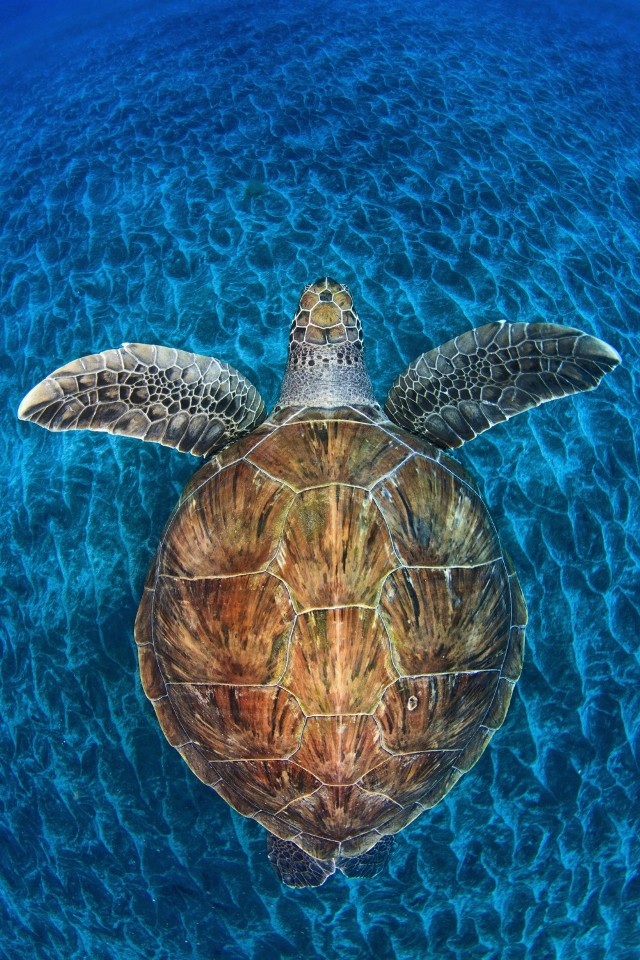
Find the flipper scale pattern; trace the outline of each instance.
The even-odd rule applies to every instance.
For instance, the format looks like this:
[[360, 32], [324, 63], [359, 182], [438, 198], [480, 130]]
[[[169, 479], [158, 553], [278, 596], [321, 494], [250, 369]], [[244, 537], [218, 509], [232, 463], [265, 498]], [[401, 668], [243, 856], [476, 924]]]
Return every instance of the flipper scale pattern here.
[[90, 429], [159, 443], [198, 456], [207, 456], [256, 427], [265, 417], [265, 408], [258, 391], [243, 375], [226, 363], [182, 350], [149, 344], [126, 343], [122, 347], [79, 358], [53, 372], [30, 391], [21, 403], [18, 414], [20, 419], [32, 421], [51, 430]]
[[406, 368], [391, 388], [385, 407], [387, 414], [397, 424], [424, 437], [440, 448], [455, 448], [496, 424], [547, 401], [593, 388], [621, 361], [617, 352], [602, 341], [573, 328], [547, 323], [532, 323], [497, 321], [471, 330], [420, 356]]

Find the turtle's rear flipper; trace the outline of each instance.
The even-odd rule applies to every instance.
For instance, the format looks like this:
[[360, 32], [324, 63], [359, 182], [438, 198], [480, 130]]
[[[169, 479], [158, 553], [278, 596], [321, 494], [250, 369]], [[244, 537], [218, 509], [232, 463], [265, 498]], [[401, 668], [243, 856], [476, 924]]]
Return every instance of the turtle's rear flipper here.
[[29, 392], [20, 405], [18, 416], [52, 430], [91, 429], [156, 442], [198, 456], [207, 456], [257, 426], [265, 416], [265, 408], [258, 391], [243, 375], [227, 364], [212, 358], [162, 346], [128, 343], [119, 348], [80, 358], [56, 370]]
[[335, 864], [333, 860], [320, 861], [308, 854], [294, 843], [269, 835], [268, 840], [268, 857], [281, 881], [291, 887], [314, 887], [323, 884], [328, 877], [335, 872]]
[[385, 406], [388, 416], [397, 424], [443, 448], [458, 447], [495, 424], [547, 401], [596, 387], [602, 377], [621, 361], [617, 352], [605, 343], [576, 329], [548, 323], [509, 323], [501, 321], [487, 324], [465, 333], [435, 349], [423, 354], [407, 367], [391, 388]]
[[385, 836], [372, 848], [356, 857], [339, 857], [335, 863], [348, 878], [372, 878], [378, 875], [388, 863], [394, 848], [395, 841], [393, 836]]

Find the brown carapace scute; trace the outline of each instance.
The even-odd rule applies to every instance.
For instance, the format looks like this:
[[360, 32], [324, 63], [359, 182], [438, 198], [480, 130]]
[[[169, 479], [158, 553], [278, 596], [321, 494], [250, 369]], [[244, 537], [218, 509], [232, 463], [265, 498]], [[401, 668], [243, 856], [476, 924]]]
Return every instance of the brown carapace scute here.
[[285, 409], [204, 465], [186, 489], [168, 525], [148, 577], [136, 625], [142, 680], [165, 734], [200, 779], [215, 789], [233, 808], [320, 861], [320, 879], [360, 857], [438, 802], [478, 758], [503, 720], [521, 668], [526, 614], [522, 595], [483, 503], [463, 469], [444, 453], [386, 421], [377, 409]]
[[290, 886], [317, 886], [338, 869], [348, 877], [374, 877], [389, 859], [394, 835], [443, 798], [462, 774], [472, 767], [503, 720], [522, 667], [526, 609], [519, 583], [481, 498], [465, 471], [446, 453], [494, 425], [541, 403], [594, 387], [621, 359], [612, 347], [579, 330], [550, 323], [491, 321], [419, 356], [397, 377], [381, 409], [364, 363], [361, 326], [348, 288], [326, 276], [304, 288], [291, 328], [288, 362], [278, 401], [269, 419], [257, 388], [226, 362], [166, 346], [132, 343], [74, 360], [45, 377], [23, 400], [17, 415], [53, 430], [92, 429], [151, 441], [209, 458], [188, 485], [165, 530], [147, 579], [135, 626], [142, 682], [165, 734], [199, 778], [238, 811], [269, 830], [269, 857], [279, 877]]

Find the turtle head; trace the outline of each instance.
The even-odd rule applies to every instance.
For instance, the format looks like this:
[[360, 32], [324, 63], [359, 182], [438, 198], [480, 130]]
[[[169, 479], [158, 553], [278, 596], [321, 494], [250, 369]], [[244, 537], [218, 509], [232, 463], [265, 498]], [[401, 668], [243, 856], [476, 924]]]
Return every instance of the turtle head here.
[[[348, 287], [328, 277], [324, 277], [305, 287], [302, 293], [292, 323], [290, 335], [290, 349], [295, 345], [304, 345], [301, 352], [305, 352], [305, 348], [326, 347], [335, 347], [336, 356], [347, 356], [348, 352], [362, 352], [362, 330], [360, 321], [354, 308], [352, 296]], [[346, 348], [353, 343], [351, 351]]]
[[303, 289], [291, 327], [287, 368], [277, 406], [314, 404], [318, 406], [331, 407], [343, 405], [377, 405], [370, 380], [365, 367], [361, 323], [354, 308], [352, 295], [348, 287], [329, 277], [321, 277]]

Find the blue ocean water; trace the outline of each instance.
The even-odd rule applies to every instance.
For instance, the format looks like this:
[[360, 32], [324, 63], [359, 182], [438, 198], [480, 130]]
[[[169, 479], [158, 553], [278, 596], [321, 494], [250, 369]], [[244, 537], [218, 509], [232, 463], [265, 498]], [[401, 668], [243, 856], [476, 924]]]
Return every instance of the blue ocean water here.
[[[638, 358], [640, 327], [640, 11], [637, 3], [425, 2], [137, 2], [106, 0], [96, 9], [60, 0], [3, 4], [0, 161], [2, 494], [0, 957], [4, 960], [210, 960], [433, 958], [437, 960], [635, 960], [640, 955], [639, 796]], [[372, 881], [334, 877], [318, 890], [282, 888], [267, 861], [264, 830], [239, 816], [194, 777], [165, 741], [139, 685], [132, 629], [144, 576], [165, 520], [197, 461], [164, 448], [92, 433], [50, 434], [15, 419], [19, 399], [46, 373], [72, 358], [132, 340], [168, 344], [225, 359], [246, 373], [273, 404], [285, 361], [288, 325], [302, 285], [326, 272], [351, 285], [365, 329], [370, 369], [379, 397], [415, 355], [489, 319], [550, 320], [580, 327], [613, 343], [624, 362], [595, 392], [550, 404], [492, 429], [459, 453], [481, 486], [518, 571], [530, 611], [526, 665], [506, 722], [479, 763], [439, 805], [400, 834], [390, 868]]]

